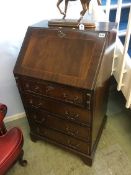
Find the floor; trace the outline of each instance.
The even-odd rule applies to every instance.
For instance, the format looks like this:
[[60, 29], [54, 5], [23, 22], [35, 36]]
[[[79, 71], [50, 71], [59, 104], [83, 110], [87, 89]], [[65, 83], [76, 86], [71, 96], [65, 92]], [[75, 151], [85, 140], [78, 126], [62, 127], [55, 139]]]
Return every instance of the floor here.
[[116, 91], [113, 91], [110, 95], [109, 99], [108, 108], [108, 118], [106, 127], [104, 130], [97, 149], [93, 165], [92, 167], [89, 167], [84, 164], [79, 157], [66, 151], [45, 142], [39, 141], [35, 143], [30, 140], [29, 135], [29, 131], [28, 124], [26, 118], [14, 121], [6, 124], [8, 128], [15, 126], [19, 126], [23, 130], [25, 142], [24, 143], [25, 158], [29, 161], [27, 167], [21, 167], [17, 162], [7, 174], [8, 175], [24, 175], [22, 174], [29, 175], [131, 175], [131, 116], [131, 110], [125, 109], [122, 95]]

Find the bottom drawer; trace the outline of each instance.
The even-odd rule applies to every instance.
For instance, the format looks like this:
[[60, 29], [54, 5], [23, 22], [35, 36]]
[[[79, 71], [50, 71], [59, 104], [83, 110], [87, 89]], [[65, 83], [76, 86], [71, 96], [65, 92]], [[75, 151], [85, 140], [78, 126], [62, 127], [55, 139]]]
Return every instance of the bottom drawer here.
[[86, 154], [89, 154], [89, 149], [90, 151], [89, 144], [85, 142], [84, 142], [69, 136], [65, 134], [60, 133], [56, 131], [42, 127], [35, 127], [31, 129], [33, 130], [32, 131], [36, 133], [37, 135], [45, 137], [58, 143], [66, 146], [73, 149]]

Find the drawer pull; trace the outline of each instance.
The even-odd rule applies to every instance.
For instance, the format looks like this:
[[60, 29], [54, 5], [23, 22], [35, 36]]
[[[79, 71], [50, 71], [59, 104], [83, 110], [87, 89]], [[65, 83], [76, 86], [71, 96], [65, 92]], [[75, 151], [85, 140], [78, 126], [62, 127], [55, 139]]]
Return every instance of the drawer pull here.
[[50, 92], [50, 91], [54, 90], [54, 87], [50, 86], [47, 86], [46, 89], [46, 93]]
[[35, 86], [34, 90], [39, 90], [40, 89], [39, 86]]
[[38, 108], [42, 107], [42, 103], [37, 104], [39, 105], [35, 105], [34, 103], [33, 107], [37, 108], [35, 109], [40, 109]]
[[42, 106], [42, 103], [39, 103], [38, 106]]
[[63, 93], [64, 102], [65, 101], [71, 103], [76, 103], [79, 99], [79, 97], [77, 96], [74, 97], [74, 99], [69, 99], [68, 95], [65, 93]]
[[67, 118], [67, 119], [76, 120], [79, 118], [79, 114], [71, 114], [70, 112], [66, 111], [65, 110], [65, 114]]
[[72, 144], [70, 140], [66, 141], [68, 142], [68, 146], [74, 149], [78, 149], [80, 145], [81, 144], [78, 144], [74, 145], [73, 142]]
[[78, 101], [79, 99], [79, 97], [77, 96], [75, 97], [74, 98], [74, 102]]
[[37, 106], [37, 108], [40, 108], [42, 105], [42, 103], [39, 103]]
[[66, 130], [69, 135], [74, 136], [78, 135], [78, 130], [76, 130], [72, 131], [69, 127], [66, 127]]
[[28, 90], [29, 87], [29, 84], [27, 83], [26, 82], [25, 86]]
[[41, 124], [45, 122], [46, 118], [43, 117], [42, 119], [37, 119], [37, 116], [35, 114], [33, 117], [36, 123]]
[[31, 99], [29, 99], [29, 104], [33, 104], [33, 100]]

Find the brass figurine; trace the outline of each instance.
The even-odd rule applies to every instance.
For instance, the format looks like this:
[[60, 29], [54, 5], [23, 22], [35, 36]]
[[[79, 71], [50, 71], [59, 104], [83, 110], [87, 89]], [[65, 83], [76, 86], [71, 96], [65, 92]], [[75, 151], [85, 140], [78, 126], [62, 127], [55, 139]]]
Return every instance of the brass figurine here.
[[[83, 17], [87, 10], [89, 10], [89, 4], [91, 0], [80, 0], [83, 10], [80, 12], [81, 18]], [[57, 7], [62, 15], [63, 15], [63, 19], [65, 19], [68, 6], [68, 2], [71, 1], [77, 1], [75, 0], [65, 0], [65, 9], [63, 13], [61, 9], [60, 8], [60, 4], [64, 1], [62, 0], [58, 0], [57, 5]], [[98, 5], [101, 5], [101, 0], [97, 0]]]

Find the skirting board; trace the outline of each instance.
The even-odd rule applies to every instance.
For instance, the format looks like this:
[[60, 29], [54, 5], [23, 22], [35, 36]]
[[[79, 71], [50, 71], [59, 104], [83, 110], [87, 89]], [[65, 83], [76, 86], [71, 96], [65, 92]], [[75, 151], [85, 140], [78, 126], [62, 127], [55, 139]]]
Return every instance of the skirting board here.
[[5, 117], [4, 121], [5, 123], [9, 122], [20, 119], [26, 117], [26, 115], [24, 111], [23, 113], [21, 113], [14, 115]]

